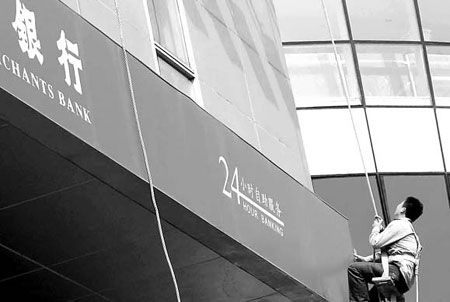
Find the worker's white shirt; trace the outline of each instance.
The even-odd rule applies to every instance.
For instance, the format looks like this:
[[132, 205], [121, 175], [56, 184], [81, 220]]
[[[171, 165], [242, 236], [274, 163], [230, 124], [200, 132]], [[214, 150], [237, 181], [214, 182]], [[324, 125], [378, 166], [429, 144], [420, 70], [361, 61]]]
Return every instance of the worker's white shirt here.
[[389, 263], [393, 263], [397, 264], [409, 288], [410, 288], [414, 282], [414, 273], [416, 258], [420, 244], [416, 239], [414, 230], [410, 221], [406, 218], [397, 219], [388, 224], [385, 230], [381, 232], [379, 227], [374, 227], [369, 237], [369, 243], [375, 248], [386, 248], [389, 259]]

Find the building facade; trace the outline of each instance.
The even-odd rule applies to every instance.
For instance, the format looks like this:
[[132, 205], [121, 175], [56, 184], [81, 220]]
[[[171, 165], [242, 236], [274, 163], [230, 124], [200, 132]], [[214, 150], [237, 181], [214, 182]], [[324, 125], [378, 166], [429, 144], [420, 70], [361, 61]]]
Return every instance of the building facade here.
[[[276, 16], [270, 1], [259, 3], [253, 1], [246, 4], [236, 1], [190, 1], [185, 3], [180, 1], [125, 1], [101, 0], [97, 1], [72, 0], [62, 1], [116, 42], [121, 44], [120, 25], [123, 32], [124, 45], [131, 54], [175, 87], [191, 98], [200, 106], [306, 186], [311, 188], [309, 173], [305, 163], [298, 124], [292, 113], [293, 97], [289, 91], [288, 76], [283, 56], [279, 51], [279, 37]], [[121, 12], [118, 20], [116, 10], [116, 3]]]
[[[275, 4], [305, 148], [315, 191], [348, 217], [354, 246], [362, 254], [371, 254], [367, 239], [374, 213], [368, 187], [364, 175], [368, 172], [378, 210], [387, 221], [398, 203], [408, 196], [416, 196], [424, 202], [424, 214], [416, 223], [416, 229], [420, 236], [424, 247], [421, 264], [420, 283], [420, 301], [447, 301], [450, 292], [445, 280], [450, 268], [443, 260], [450, 251], [449, 167], [450, 153], [449, 113], [450, 59], [450, 7], [448, 2], [439, 0], [388, 0], [384, 1], [348, 0], [300, 1], [276, 0]], [[406, 300], [414, 301], [415, 290], [411, 290]], [[356, 131], [364, 162], [363, 166], [355, 133]], [[336, 45], [337, 58], [335, 57], [332, 39]], [[351, 105], [351, 116], [347, 104]]]
[[347, 218], [314, 193], [283, 52], [274, 6], [271, 1], [139, 0], [7, 0], [0, 4], [0, 225], [0, 299], [7, 301], [243, 301], [347, 301], [346, 267], [351, 260], [352, 247]]

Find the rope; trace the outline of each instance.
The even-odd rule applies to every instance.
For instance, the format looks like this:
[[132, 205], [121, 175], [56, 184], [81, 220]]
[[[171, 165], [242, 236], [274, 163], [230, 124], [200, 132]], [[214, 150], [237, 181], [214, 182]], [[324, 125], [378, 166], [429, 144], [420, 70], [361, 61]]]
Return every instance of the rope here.
[[[338, 70], [340, 81], [343, 88], [352, 125], [360, 156], [361, 162], [363, 166], [365, 177], [369, 191], [375, 216], [378, 217], [378, 214], [374, 197], [372, 189], [367, 171], [365, 164], [359, 139], [350, 102], [350, 98], [347, 85], [342, 68], [341, 64], [339, 64], [339, 59], [335, 42], [330, 23], [327, 9], [324, 0], [321, 0], [322, 8], [325, 15], [328, 30], [332, 44], [335, 60]], [[373, 262], [375, 262], [376, 254], [375, 247], [373, 250]]]
[[347, 84], [344, 78], [344, 74], [342, 68], [340, 63], [339, 65], [339, 59], [332, 31], [326, 6], [324, 0], [321, 0], [322, 7], [324, 12], [327, 23], [328, 31], [332, 42], [335, 59], [339, 74], [340, 81], [344, 91], [347, 104], [355, 136], [359, 151], [360, 156], [364, 171], [366, 180], [369, 190], [375, 216], [378, 216], [378, 214], [374, 197], [372, 189], [367, 171], [364, 160], [363, 156], [360, 142], [358, 136], [350, 102], [349, 98], [350, 100]]
[[413, 228], [414, 235], [417, 241], [418, 245], [418, 249], [417, 254], [415, 258], [416, 262], [415, 270], [416, 284], [416, 302], [419, 302], [419, 271], [420, 259], [423, 249], [423, 248], [420, 243], [419, 239], [411, 223], [412, 230]]
[[416, 281], [415, 279], [416, 285], [416, 302], [419, 302], [419, 275], [420, 274], [416, 273]]
[[159, 210], [157, 205], [154, 191], [154, 187], [145, 144], [144, 141], [135, 98], [134, 92], [133, 83], [129, 66], [128, 58], [124, 42], [122, 23], [120, 17], [118, 1], [114, 0], [115, 8], [119, 27], [120, 37], [120, 42], [123, 53], [131, 97], [133, 108], [135, 120], [137, 126], [139, 137], [141, 147], [144, 158], [147, 175], [149, 180], [149, 184], [151, 195], [151, 200], [154, 207], [159, 233], [160, 238], [164, 253], [172, 278], [175, 289], [177, 300], [178, 302], [182, 302], [181, 301], [178, 285], [172, 264], [168, 253], [162, 228], [161, 220]]

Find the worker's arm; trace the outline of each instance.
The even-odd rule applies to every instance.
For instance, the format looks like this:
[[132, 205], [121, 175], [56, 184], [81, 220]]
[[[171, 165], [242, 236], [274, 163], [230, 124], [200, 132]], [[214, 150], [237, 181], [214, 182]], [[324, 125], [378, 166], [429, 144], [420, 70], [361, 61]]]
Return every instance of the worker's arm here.
[[374, 222], [372, 226], [372, 231], [369, 237], [369, 243], [375, 248], [381, 248], [387, 246], [396, 241], [402, 238], [408, 234], [409, 230], [404, 227], [404, 223], [400, 220], [394, 220], [383, 230], [382, 218], [376, 217]]

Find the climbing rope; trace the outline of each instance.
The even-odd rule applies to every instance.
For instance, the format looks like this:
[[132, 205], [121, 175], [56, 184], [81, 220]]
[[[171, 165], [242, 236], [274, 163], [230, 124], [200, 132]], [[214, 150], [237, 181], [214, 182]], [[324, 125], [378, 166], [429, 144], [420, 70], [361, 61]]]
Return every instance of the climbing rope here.
[[345, 80], [344, 73], [341, 64], [339, 64], [339, 60], [336, 46], [331, 28], [327, 9], [324, 0], [321, 0], [323, 10], [327, 22], [327, 26], [333, 48], [336, 63], [338, 70], [340, 80], [342, 87], [344, 91], [345, 97], [353, 128], [354, 133], [359, 151], [359, 153], [364, 171], [365, 176], [370, 194], [374, 212], [377, 217], [378, 214], [374, 197], [372, 189], [367, 171], [358, 135], [350, 102], [350, 99], [347, 84]]
[[155, 196], [154, 189], [153, 181], [152, 177], [148, 158], [147, 151], [144, 141], [140, 122], [134, 93], [133, 83], [131, 75], [127, 53], [124, 43], [123, 28], [120, 16], [118, 1], [114, 0], [115, 7], [119, 28], [121, 49], [122, 47], [124, 61], [126, 69], [130, 93], [134, 114], [135, 120], [137, 127], [141, 148], [144, 158], [145, 166], [148, 178], [151, 195], [151, 199], [155, 212], [159, 234], [164, 253], [171, 275], [175, 289], [177, 300], [178, 302], [182, 302], [181, 301], [178, 285], [172, 264], [168, 253], [162, 228], [161, 220], [159, 211]]
[[[333, 48], [335, 60], [338, 69], [340, 81], [343, 88], [347, 104], [348, 110], [350, 115], [354, 133], [357, 143], [361, 160], [363, 166], [366, 179], [369, 190], [374, 212], [376, 217], [379, 217], [377, 210], [375, 201], [372, 189], [368, 175], [363, 156], [362, 151], [357, 132], [353, 116], [347, 84], [345, 80], [344, 75], [341, 64], [339, 64], [339, 59], [335, 42], [331, 27], [328, 13], [325, 2], [324, 0], [321, 0], [322, 8], [326, 19], [327, 25], [328, 30]], [[416, 302], [419, 302], [419, 281], [418, 266], [415, 273], [416, 275]], [[375, 249], [373, 258], [375, 259]]]

